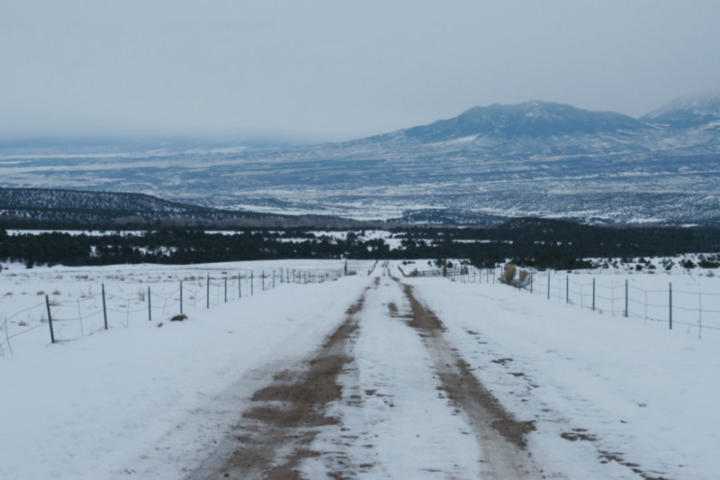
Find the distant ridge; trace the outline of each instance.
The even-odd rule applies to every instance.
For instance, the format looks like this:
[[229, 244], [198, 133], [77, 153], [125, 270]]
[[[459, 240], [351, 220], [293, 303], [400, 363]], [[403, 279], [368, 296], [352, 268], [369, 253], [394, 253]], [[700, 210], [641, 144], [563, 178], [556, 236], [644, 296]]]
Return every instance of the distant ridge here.
[[682, 97], [674, 100], [663, 106], [647, 114], [640, 119], [646, 122], [657, 124], [663, 124], [678, 128], [685, 128], [696, 127], [720, 120], [720, 91], [716, 91], [700, 95]]
[[80, 228], [103, 228], [156, 226], [163, 227], [224, 227], [228, 228], [276, 226], [337, 226], [354, 225], [360, 223], [335, 217], [314, 215], [289, 216], [245, 211], [230, 211], [165, 200], [147, 194], [135, 193], [57, 189], [23, 188], [0, 188], [0, 226], [19, 226], [43, 228], [55, 227]]
[[474, 135], [492, 137], [536, 137], [581, 134], [593, 134], [606, 132], [636, 131], [647, 127], [644, 123], [631, 117], [613, 112], [598, 112], [586, 110], [563, 104], [537, 101], [531, 101], [513, 105], [505, 105], [495, 104], [484, 107], [474, 107], [453, 118], [439, 121], [427, 125], [410, 128], [402, 131], [406, 136], [428, 142], [435, 141], [445, 141]]

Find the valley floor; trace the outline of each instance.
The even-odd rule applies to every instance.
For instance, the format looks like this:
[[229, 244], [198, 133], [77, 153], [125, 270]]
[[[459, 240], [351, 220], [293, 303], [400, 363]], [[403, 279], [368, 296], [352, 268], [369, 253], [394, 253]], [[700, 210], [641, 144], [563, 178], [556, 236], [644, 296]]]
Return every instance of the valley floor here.
[[497, 284], [464, 284], [441, 278], [404, 278], [395, 264], [369, 264], [356, 275], [318, 284], [284, 284], [258, 295], [192, 313], [187, 321], [168, 323], [159, 328], [117, 329], [1, 358], [0, 478], [184, 478], [189, 480], [224, 478], [369, 478], [606, 479], [715, 478], [720, 462], [715, 454], [720, 423], [715, 377], [720, 365], [718, 338], [698, 339], [688, 334], [549, 301]]

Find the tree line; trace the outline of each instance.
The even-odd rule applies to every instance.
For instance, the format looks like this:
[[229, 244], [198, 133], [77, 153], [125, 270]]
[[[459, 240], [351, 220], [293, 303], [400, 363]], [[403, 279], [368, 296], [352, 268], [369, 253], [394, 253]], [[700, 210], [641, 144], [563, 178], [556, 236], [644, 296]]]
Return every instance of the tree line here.
[[288, 258], [426, 259], [435, 258], [469, 258], [476, 266], [490, 266], [510, 259], [515, 265], [562, 269], [589, 268], [588, 257], [620, 257], [669, 256], [687, 253], [720, 253], [720, 229], [712, 227], [679, 228], [657, 227], [612, 227], [585, 225], [569, 222], [538, 219], [515, 219], [495, 227], [475, 228], [443, 228], [421, 227], [396, 229], [391, 232], [399, 241], [399, 247], [392, 249], [383, 238], [367, 238], [362, 231], [352, 231], [343, 236], [322, 235], [307, 228], [277, 230], [263, 229], [242, 229], [227, 235], [196, 229], [161, 229], [136, 233], [108, 232], [101, 235], [54, 233], [10, 235], [0, 228], [0, 261], [22, 262], [28, 265], [101, 265], [121, 263], [164, 263], [177, 264]]

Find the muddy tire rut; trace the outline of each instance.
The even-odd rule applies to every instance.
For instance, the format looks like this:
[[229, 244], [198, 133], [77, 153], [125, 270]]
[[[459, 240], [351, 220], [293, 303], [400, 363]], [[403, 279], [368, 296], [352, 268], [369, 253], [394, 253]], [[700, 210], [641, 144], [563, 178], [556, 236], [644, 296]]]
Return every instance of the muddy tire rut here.
[[342, 388], [338, 383], [338, 376], [352, 359], [345, 354], [346, 344], [358, 327], [357, 315], [362, 309], [369, 286], [359, 298], [346, 312], [346, 319], [325, 341], [318, 351], [297, 370], [284, 370], [275, 375], [273, 384], [255, 392], [251, 399], [251, 407], [244, 412], [242, 419], [234, 428], [233, 438], [187, 477], [188, 480], [213, 479], [249, 479], [290, 480], [302, 478], [296, 468], [303, 459], [318, 456], [322, 454], [309, 448], [322, 427], [337, 424], [339, 420], [325, 413], [326, 406], [342, 397]]
[[504, 408], [497, 398], [474, 376], [469, 365], [451, 345], [444, 336], [445, 329], [440, 319], [420, 302], [415, 297], [412, 286], [401, 283], [399, 279], [392, 278], [400, 284], [411, 308], [410, 314], [404, 316], [408, 324], [418, 331], [433, 361], [442, 389], [446, 391], [449, 398], [463, 413], [472, 427], [485, 459], [489, 465], [485, 473], [490, 478], [507, 479], [544, 478], [543, 473], [534, 466], [526, 444], [525, 435], [534, 430], [534, 422], [518, 420]]

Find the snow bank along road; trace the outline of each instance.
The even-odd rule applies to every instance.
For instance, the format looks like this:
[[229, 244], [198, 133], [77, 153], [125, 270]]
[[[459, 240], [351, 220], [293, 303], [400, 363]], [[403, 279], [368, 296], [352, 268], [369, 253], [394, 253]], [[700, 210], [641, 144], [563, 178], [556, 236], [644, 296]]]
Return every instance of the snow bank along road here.
[[0, 478], [299, 479], [333, 478], [470, 479], [609, 479], [714, 478], [720, 466], [714, 451], [720, 418], [714, 406], [717, 390], [712, 379], [720, 367], [720, 354], [714, 344], [558, 305], [501, 286], [456, 284], [443, 279], [405, 279], [386, 263], [366, 277], [351, 277], [322, 285], [285, 285], [244, 302], [194, 314], [189, 321], [153, 329], [117, 330], [1, 360], [0, 377], [4, 379], [0, 415]]

